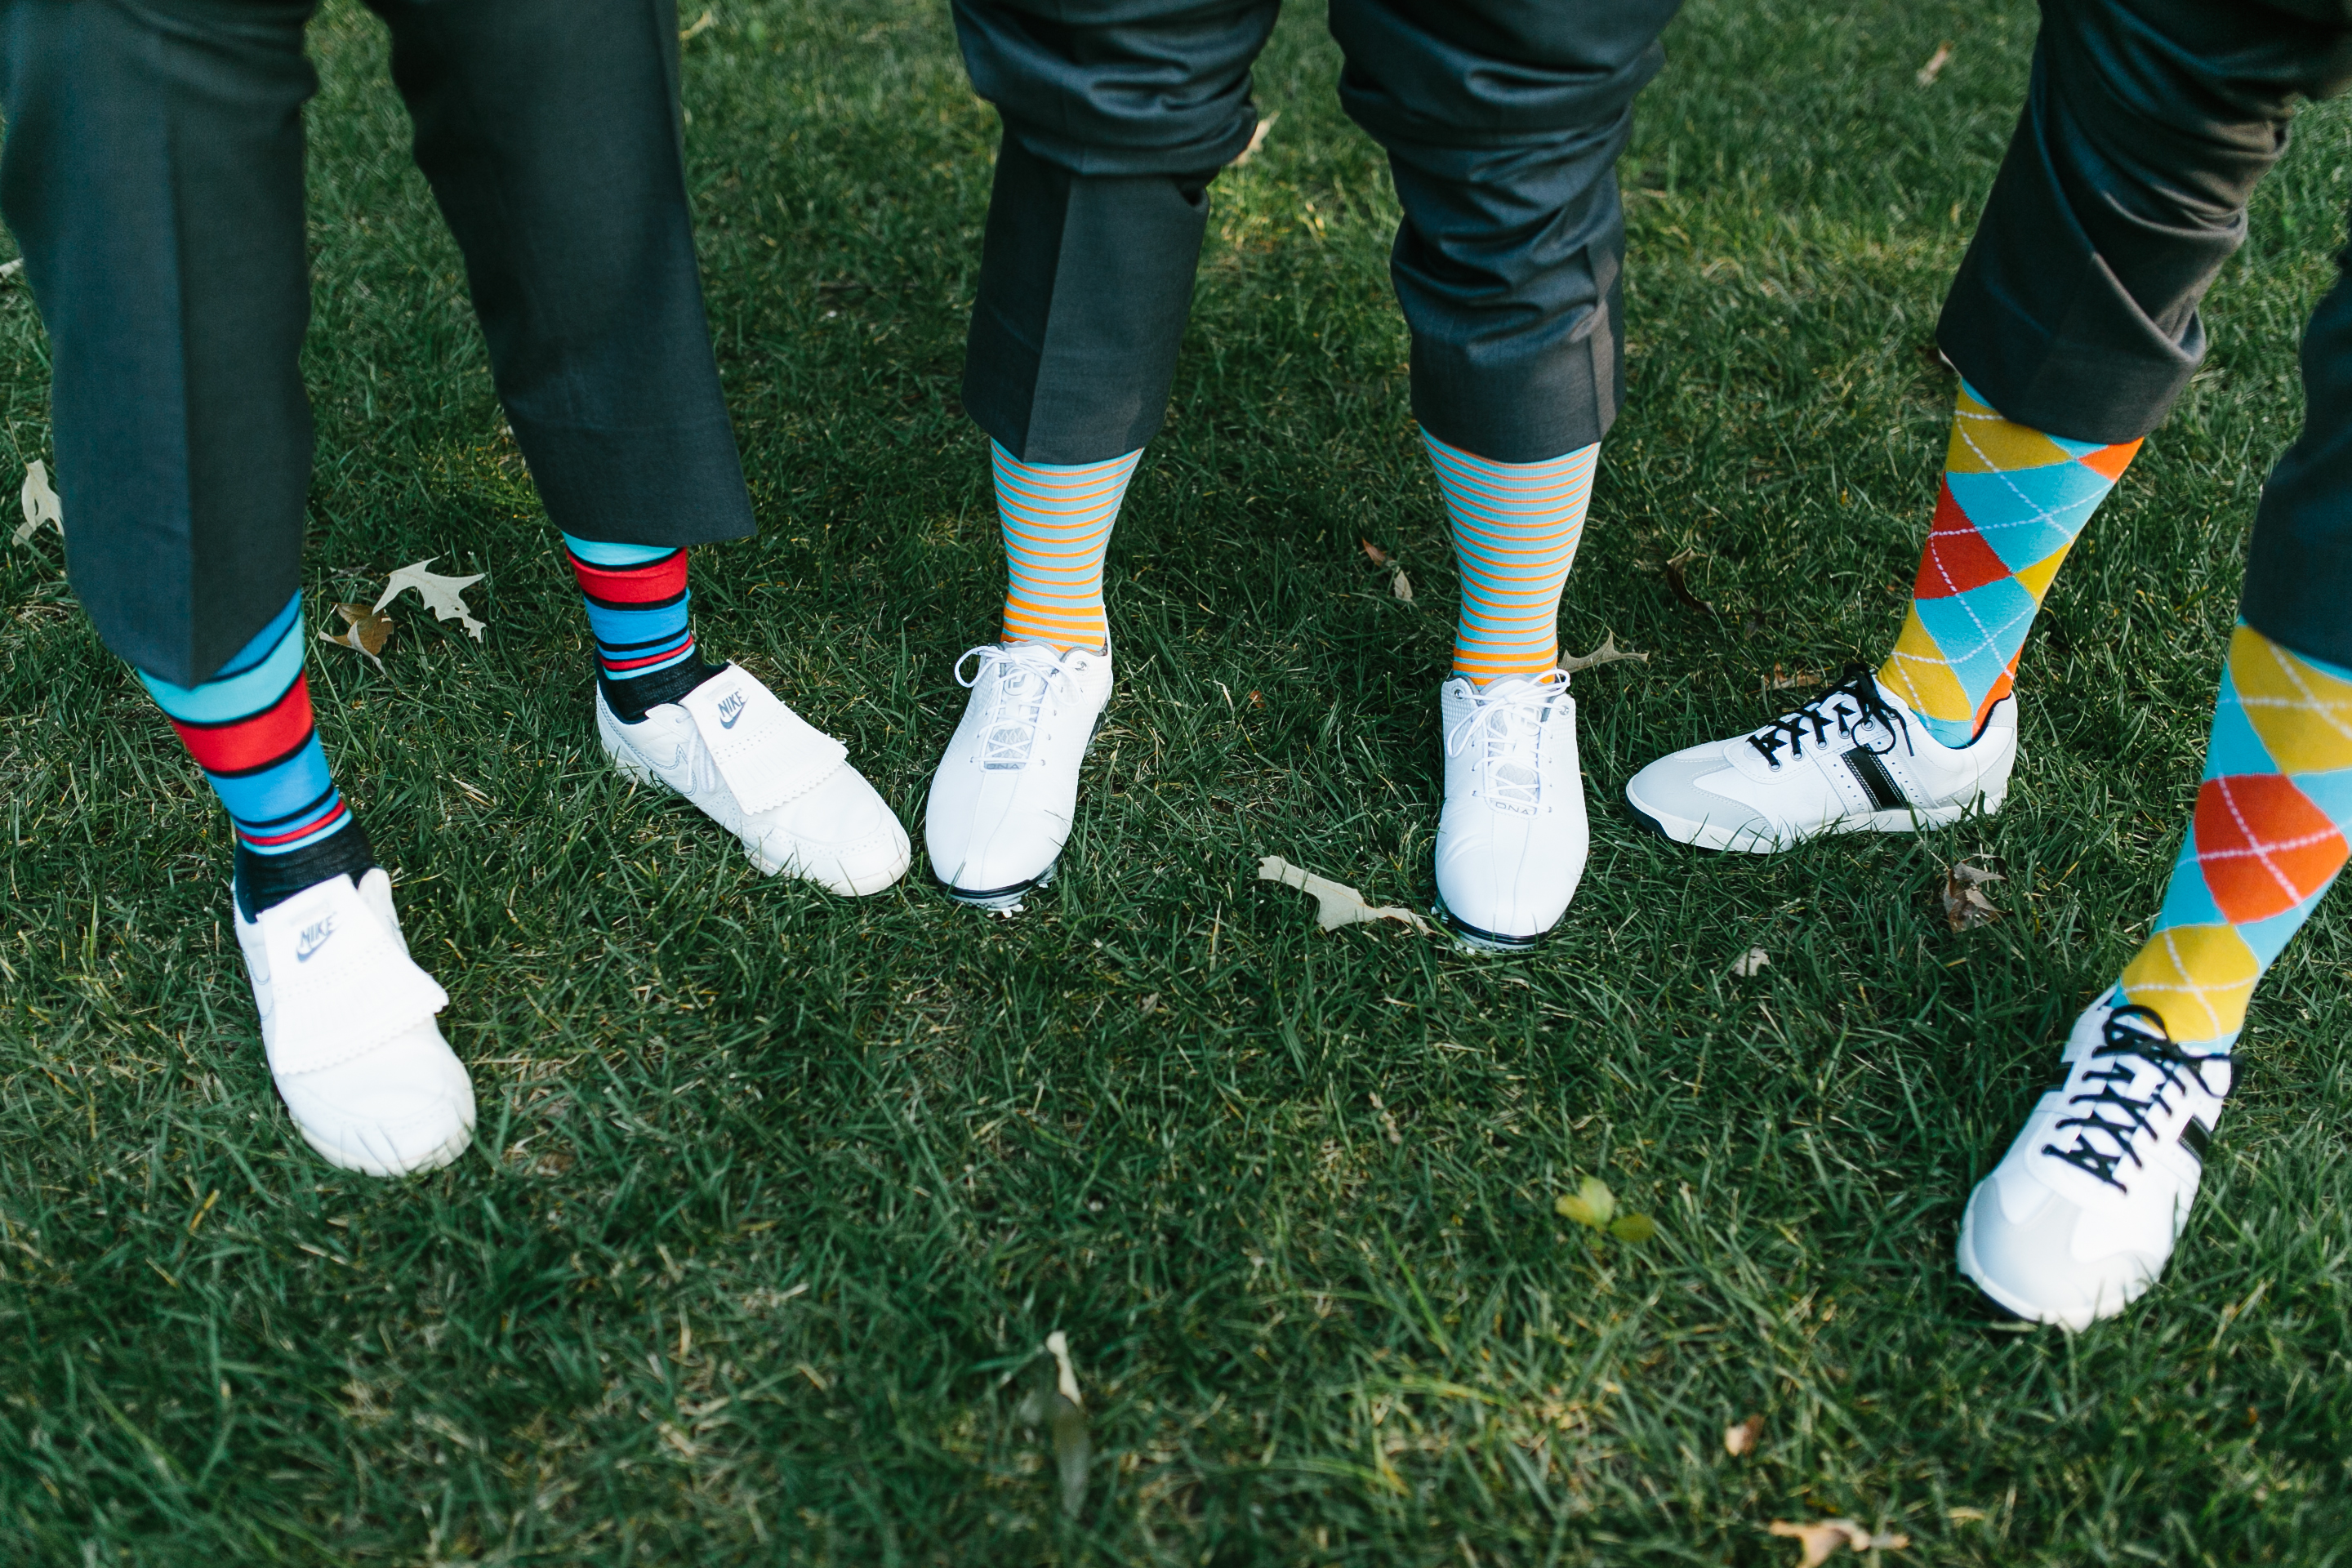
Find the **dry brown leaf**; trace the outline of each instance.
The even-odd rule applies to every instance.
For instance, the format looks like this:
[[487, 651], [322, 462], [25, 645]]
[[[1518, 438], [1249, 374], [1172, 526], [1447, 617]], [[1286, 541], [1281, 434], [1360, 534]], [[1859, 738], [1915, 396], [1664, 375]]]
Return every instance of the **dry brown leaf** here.
[[1762, 948], [1752, 948], [1733, 962], [1728, 972], [1733, 976], [1744, 978], [1751, 977], [1770, 965], [1769, 954]]
[[1376, 566], [1384, 566], [1390, 563], [1391, 558], [1389, 552], [1366, 538], [1360, 538], [1360, 546], [1368, 559]]
[[427, 570], [435, 556], [397, 569], [390, 574], [386, 587], [373, 606], [379, 612], [404, 590], [415, 589], [426, 607], [440, 620], [456, 619], [478, 641], [481, 641], [485, 624], [473, 616], [460, 595], [462, 590], [483, 579], [483, 573], [461, 577], [433, 574]]
[[1909, 1547], [1908, 1535], [1897, 1533], [1873, 1533], [1849, 1520], [1836, 1519], [1809, 1522], [1773, 1521], [1767, 1526], [1769, 1534], [1798, 1540], [1802, 1550], [1798, 1568], [1815, 1568], [1843, 1547], [1858, 1553], [1877, 1549], [1900, 1550]]
[[26, 478], [19, 495], [25, 519], [10, 537], [12, 545], [21, 545], [28, 542], [44, 523], [62, 532], [62, 514], [59, 500], [49, 480], [45, 464], [37, 459], [27, 463]]
[[1759, 694], [1767, 695], [1775, 691], [1795, 689], [1810, 689], [1825, 684], [1828, 679], [1825, 671], [1801, 668], [1793, 673], [1784, 673], [1783, 667], [1776, 662], [1772, 674], [1762, 683]]
[[1399, 600], [1407, 603], [1412, 602], [1414, 595], [1412, 584], [1406, 574], [1401, 568], [1395, 571], [1391, 584], [1392, 595]]
[[1725, 1429], [1723, 1442], [1727, 1454], [1735, 1458], [1744, 1456], [1753, 1450], [1764, 1429], [1765, 1419], [1761, 1414], [1752, 1414], [1742, 1421]]
[[1249, 161], [1263, 146], [1275, 123], [1280, 117], [1281, 111], [1277, 110], [1259, 119], [1247, 146], [1231, 161], [1230, 167], [1237, 167]]
[[379, 657], [396, 623], [378, 610], [363, 605], [344, 603], [334, 606], [345, 621], [345, 630], [340, 634], [319, 633], [322, 641], [350, 648], [367, 658], [382, 671], [383, 667]]
[[1953, 57], [1954, 46], [1948, 41], [1940, 44], [1927, 61], [1915, 75], [1917, 86], [1924, 88], [1932, 85]]
[[692, 24], [678, 33], [679, 43], [685, 43], [716, 25], [715, 11], [707, 7], [699, 17]]
[[1677, 600], [1686, 607], [1710, 616], [1716, 613], [1712, 605], [1697, 597], [1688, 585], [1683, 568], [1698, 554], [1695, 546], [1681, 551], [1664, 563], [1664, 574], [1670, 590]]
[[1426, 934], [1431, 929], [1424, 918], [1406, 908], [1368, 906], [1358, 890], [1290, 864], [1279, 857], [1269, 856], [1260, 858], [1259, 879], [1277, 881], [1307, 892], [1318, 900], [1318, 924], [1326, 931], [1354, 923], [1396, 921]]
[[1570, 674], [1585, 669], [1624, 660], [1648, 662], [1648, 653], [1619, 649], [1613, 640], [1613, 633], [1604, 634], [1604, 641], [1589, 655], [1561, 658], [1559, 668]]
[[1949, 928], [1956, 932], [1990, 923], [2001, 912], [1981, 889], [1984, 884], [2006, 879], [2000, 874], [1965, 860], [1951, 867], [1940, 894]]

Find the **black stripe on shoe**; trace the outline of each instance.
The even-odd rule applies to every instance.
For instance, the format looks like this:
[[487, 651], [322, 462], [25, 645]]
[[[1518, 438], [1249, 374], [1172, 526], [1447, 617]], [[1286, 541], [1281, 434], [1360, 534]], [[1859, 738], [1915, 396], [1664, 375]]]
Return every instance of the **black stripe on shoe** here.
[[2179, 1140], [2201, 1167], [2205, 1163], [2206, 1155], [2211, 1141], [2211, 1134], [2202, 1122], [2192, 1115], [2186, 1121]]
[[1857, 747], [1845, 752], [1843, 759], [1849, 770], [1865, 791], [1876, 809], [1883, 811], [1906, 810], [1910, 804], [1877, 754], [1866, 748]]

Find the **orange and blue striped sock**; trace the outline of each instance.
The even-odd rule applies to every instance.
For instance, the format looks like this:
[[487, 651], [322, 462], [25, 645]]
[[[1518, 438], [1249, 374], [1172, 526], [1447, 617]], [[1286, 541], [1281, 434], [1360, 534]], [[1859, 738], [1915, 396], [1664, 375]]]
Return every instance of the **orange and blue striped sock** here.
[[2352, 671], [2301, 656], [2241, 623], [2231, 639], [2193, 817], [2150, 937], [2122, 972], [2120, 985], [2129, 1001], [2156, 1010], [2175, 1042], [2204, 1054], [2228, 1051], [2241, 1032], [2254, 986], [2319, 903], [2352, 853]]
[[608, 706], [623, 722], [639, 722], [649, 707], [680, 699], [715, 670], [698, 658], [688, 616], [688, 549], [589, 541], [563, 534], [568, 559], [583, 598], [596, 653], [598, 673]]
[[992, 440], [993, 479], [1008, 565], [1008, 585], [1002, 641], [1038, 643], [1061, 652], [1108, 647], [1108, 625], [1103, 595], [1103, 569], [1108, 544], [1130, 479], [1140, 455], [1139, 450], [1104, 462], [1067, 466], [1024, 463]]
[[247, 919], [339, 871], [357, 878], [374, 864], [372, 850], [332, 779], [317, 734], [305, 671], [299, 594], [212, 679], [184, 688], [139, 671], [139, 676], [229, 812], [236, 839], [235, 896]]
[[1447, 510], [1461, 589], [1452, 672], [1480, 685], [1500, 679], [1542, 675], [1559, 663], [1557, 624], [1559, 602], [1580, 538], [1597, 464], [1597, 442], [1542, 463], [1497, 463], [1455, 448], [1423, 432]]
[[2054, 575], [2081, 531], [2139, 449], [2139, 440], [2113, 444], [2068, 440], [2005, 419], [1964, 382], [1958, 391], [1937, 508], [1903, 629], [1876, 679], [1904, 700], [1934, 737], [1948, 747], [1969, 744], [1993, 705], [2008, 695], [2028, 632]]

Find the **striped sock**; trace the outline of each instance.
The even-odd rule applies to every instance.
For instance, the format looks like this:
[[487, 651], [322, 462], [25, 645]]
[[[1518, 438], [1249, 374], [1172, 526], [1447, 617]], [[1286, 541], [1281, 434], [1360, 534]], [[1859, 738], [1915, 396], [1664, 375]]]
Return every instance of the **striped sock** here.
[[2298, 655], [2241, 623], [2232, 637], [2193, 817], [2150, 938], [2124, 970], [2119, 984], [2130, 1001], [2157, 1010], [2175, 1041], [2205, 1052], [2228, 1051], [2242, 1029], [2252, 990], [2346, 865], [2352, 813], [2352, 671]]
[[2071, 545], [2139, 449], [2139, 440], [2110, 445], [2062, 439], [2002, 418], [1964, 382], [1958, 392], [1938, 500], [1904, 627], [1876, 679], [1906, 701], [1937, 739], [1948, 746], [1966, 746], [1975, 738], [1990, 709], [2012, 689], [2014, 668], [2033, 618]]
[[237, 904], [247, 919], [338, 872], [357, 878], [375, 863], [368, 842], [333, 782], [315, 728], [304, 669], [303, 628], [299, 595], [211, 680], [184, 688], [137, 672], [229, 813], [236, 836], [235, 888]]
[[607, 704], [623, 722], [639, 722], [650, 707], [681, 699], [716, 670], [699, 658], [688, 618], [688, 549], [588, 541], [562, 534], [570, 563], [583, 595], [596, 651], [598, 673]]
[[1559, 663], [1557, 621], [1560, 599], [1580, 537], [1597, 464], [1597, 442], [1545, 462], [1510, 465], [1484, 459], [1451, 447], [1423, 432], [1452, 526], [1452, 543], [1461, 585], [1452, 672], [1481, 685], [1505, 677], [1542, 675]]
[[1002, 641], [1040, 643], [1061, 652], [1108, 647], [1108, 626], [1103, 595], [1103, 566], [1108, 541], [1140, 450], [1105, 462], [1068, 466], [1024, 463], [992, 440], [993, 479], [1008, 565], [1008, 585]]

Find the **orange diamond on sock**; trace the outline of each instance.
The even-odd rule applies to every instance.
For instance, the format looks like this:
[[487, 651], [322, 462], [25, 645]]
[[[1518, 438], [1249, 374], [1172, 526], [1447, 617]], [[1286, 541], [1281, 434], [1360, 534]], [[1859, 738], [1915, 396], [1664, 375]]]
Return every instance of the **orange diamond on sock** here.
[[1927, 599], [1952, 596], [2012, 575], [2010, 568], [1988, 544], [1956, 501], [1948, 484], [1939, 484], [1939, 499], [1915, 586], [1915, 598]]
[[2320, 889], [2344, 866], [2352, 848], [2330, 819], [2283, 774], [2239, 774], [2207, 780], [2199, 792], [2192, 831], [2200, 869], [2221, 913], [2235, 925], [2279, 915]]

